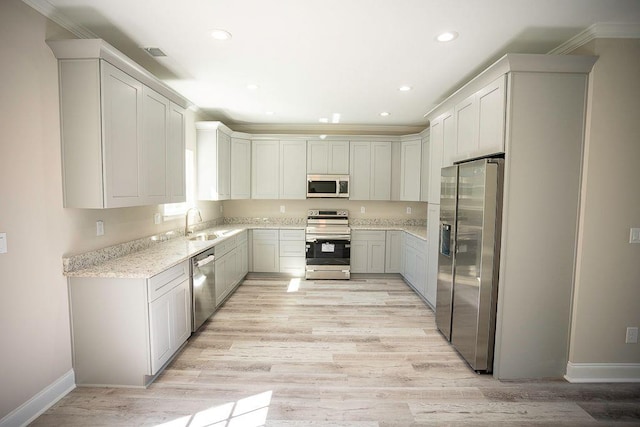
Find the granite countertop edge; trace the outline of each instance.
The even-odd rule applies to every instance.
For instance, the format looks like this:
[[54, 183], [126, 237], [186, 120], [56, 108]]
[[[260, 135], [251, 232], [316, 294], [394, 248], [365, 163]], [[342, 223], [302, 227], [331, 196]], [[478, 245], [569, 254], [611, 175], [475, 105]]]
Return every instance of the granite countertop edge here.
[[[68, 271], [63, 271], [65, 276], [73, 278], [101, 278], [148, 279], [174, 266], [186, 261], [192, 257], [217, 245], [229, 238], [245, 230], [260, 229], [290, 229], [305, 230], [305, 225], [277, 224], [225, 224], [198, 231], [194, 234], [209, 234], [223, 230], [231, 230], [228, 234], [213, 240], [203, 241], [191, 240], [183, 236], [159, 243], [149, 248], [111, 259], [86, 268]], [[351, 230], [378, 230], [382, 231], [391, 230], [404, 231], [423, 240], [427, 240], [426, 227], [395, 225], [353, 225]]]

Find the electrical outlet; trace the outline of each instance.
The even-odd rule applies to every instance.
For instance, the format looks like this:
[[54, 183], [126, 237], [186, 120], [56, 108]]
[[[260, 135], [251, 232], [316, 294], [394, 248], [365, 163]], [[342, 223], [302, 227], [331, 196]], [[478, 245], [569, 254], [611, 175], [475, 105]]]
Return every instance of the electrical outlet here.
[[409, 207], [406, 207], [406, 212], [407, 214], [411, 214], [412, 212], [412, 211], [411, 207], [407, 206]]
[[158, 225], [159, 224], [161, 223], [162, 219], [162, 217], [160, 213], [155, 213], [154, 216], [154, 224]]
[[223, 205], [220, 205], [219, 210], [220, 213], [223, 213]]
[[638, 343], [638, 327], [627, 327], [626, 334], [626, 343], [631, 343], [633, 344]]
[[280, 213], [285, 213], [285, 205], [280, 205]]
[[102, 220], [98, 220], [97, 222], [96, 220], [96, 236], [103, 236], [104, 234], [104, 223]]
[[0, 254], [6, 253], [8, 252], [7, 247], [7, 238], [6, 233], [2, 232], [4, 233], [0, 233]]
[[636, 243], [636, 244], [640, 243], [640, 228], [631, 228], [630, 231], [630, 238], [629, 243]]
[[365, 207], [363, 206], [361, 206], [360, 209], [360, 213], [365, 213], [366, 211]]

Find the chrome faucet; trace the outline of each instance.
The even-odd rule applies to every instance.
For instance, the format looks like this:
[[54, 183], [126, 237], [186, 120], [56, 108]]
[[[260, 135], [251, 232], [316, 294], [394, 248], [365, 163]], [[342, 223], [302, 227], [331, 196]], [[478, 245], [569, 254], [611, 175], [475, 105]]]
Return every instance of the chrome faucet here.
[[200, 210], [194, 207], [187, 210], [185, 220], [185, 236], [188, 236], [193, 233], [193, 232], [194, 231], [189, 229], [189, 216], [192, 210], [193, 211], [197, 212], [199, 218], [199, 222], [202, 222], [202, 218]]

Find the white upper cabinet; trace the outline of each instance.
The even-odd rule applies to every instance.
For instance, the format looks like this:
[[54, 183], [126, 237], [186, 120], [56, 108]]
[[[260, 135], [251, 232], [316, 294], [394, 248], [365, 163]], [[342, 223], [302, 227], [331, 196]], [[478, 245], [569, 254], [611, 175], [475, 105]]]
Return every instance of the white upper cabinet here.
[[306, 168], [307, 148], [306, 141], [280, 141], [280, 170], [279, 199], [306, 199]]
[[184, 108], [189, 104], [186, 100], [102, 40], [75, 39], [47, 41], [58, 60], [59, 72], [64, 200], [64, 207], [83, 208], [111, 208], [157, 204], [184, 201], [184, 153], [177, 152], [184, 149]]
[[230, 185], [231, 139], [229, 135], [219, 122], [196, 122], [197, 146], [197, 156], [198, 200], [226, 200], [230, 198], [231, 190]]
[[249, 199], [251, 195], [251, 141], [247, 139], [231, 137], [231, 168], [230, 173], [231, 199]]
[[350, 200], [391, 200], [391, 153], [392, 147], [391, 142], [351, 142], [350, 147]]
[[442, 118], [440, 117], [431, 121], [430, 130], [430, 140], [429, 147], [430, 151], [429, 158], [429, 179], [428, 202], [431, 204], [440, 204], [440, 185], [443, 151], [444, 138]]
[[506, 75], [502, 75], [490, 84], [476, 94], [478, 107], [478, 155], [492, 154], [497, 153], [504, 152], [505, 148], [505, 138], [506, 96]]
[[422, 138], [422, 148], [421, 171], [421, 185], [420, 200], [425, 202], [429, 201], [429, 192], [430, 170], [430, 132], [426, 131]]
[[401, 194], [400, 199], [404, 201], [420, 201], [421, 161], [421, 155], [422, 143], [420, 139], [409, 141], [403, 141], [401, 147]]
[[252, 159], [251, 164], [252, 168], [251, 179], [252, 184], [251, 195], [252, 199], [279, 199], [280, 151], [280, 144], [278, 140], [254, 140], [252, 143]]
[[478, 105], [476, 95], [472, 95], [460, 103], [456, 105], [454, 110], [456, 127], [456, 146], [454, 150], [453, 159], [456, 160], [467, 158], [477, 152], [478, 144]]
[[184, 202], [186, 199], [186, 184], [185, 161], [185, 143], [186, 121], [185, 110], [171, 101], [169, 113], [169, 127], [167, 153], [168, 157], [167, 162], [167, 169], [169, 189], [169, 198], [172, 203]]
[[442, 167], [450, 166], [452, 165], [457, 151], [456, 128], [454, 110], [445, 113], [441, 119], [442, 123], [443, 141], [442, 150], [443, 148]]
[[349, 141], [308, 141], [307, 158], [307, 174], [349, 174]]

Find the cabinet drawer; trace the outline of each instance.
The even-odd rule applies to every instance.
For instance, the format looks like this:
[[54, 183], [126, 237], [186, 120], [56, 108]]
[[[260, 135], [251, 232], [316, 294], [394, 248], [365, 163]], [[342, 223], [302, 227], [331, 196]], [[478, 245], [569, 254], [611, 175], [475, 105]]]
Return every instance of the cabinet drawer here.
[[185, 261], [160, 273], [152, 277], [148, 281], [148, 302], [151, 302], [163, 295], [188, 278], [189, 272], [188, 265], [188, 261]]
[[252, 230], [254, 240], [278, 240], [278, 230], [274, 229], [256, 229]]
[[236, 236], [231, 236], [219, 244], [215, 245], [214, 249], [214, 253], [217, 259], [221, 257], [236, 247], [237, 243], [236, 242]]
[[305, 242], [302, 240], [298, 241], [280, 241], [279, 250], [279, 255], [282, 257], [300, 256], [305, 257]]
[[305, 237], [305, 230], [289, 229], [285, 229], [283, 230], [279, 230], [279, 237], [280, 241], [289, 240], [295, 240], [304, 241]]
[[301, 276], [304, 275], [306, 263], [306, 260], [304, 256], [300, 257], [280, 257], [280, 267], [279, 272], [284, 273], [288, 273]]
[[386, 237], [386, 231], [376, 231], [356, 230], [352, 230], [352, 240], [367, 241], [385, 241]]

